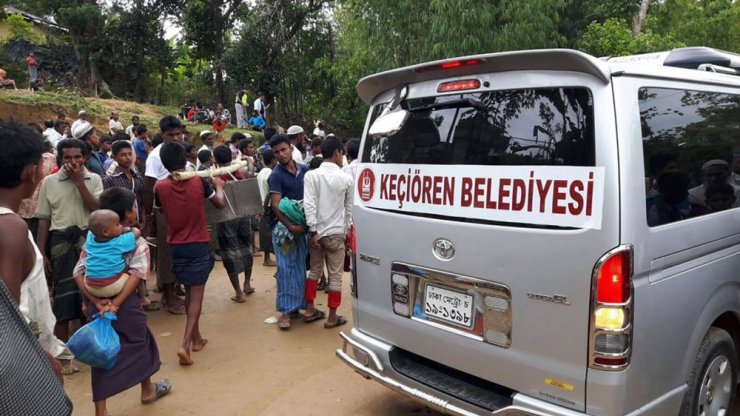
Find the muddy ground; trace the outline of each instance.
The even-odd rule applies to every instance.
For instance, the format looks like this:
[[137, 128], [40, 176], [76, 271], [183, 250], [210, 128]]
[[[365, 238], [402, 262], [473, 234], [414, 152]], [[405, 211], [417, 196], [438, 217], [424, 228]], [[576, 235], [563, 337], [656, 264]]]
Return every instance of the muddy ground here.
[[[174, 384], [172, 394], [148, 406], [139, 405], [140, 389], [133, 388], [108, 400], [108, 411], [111, 416], [166, 415], [389, 415], [436, 415], [422, 406], [374, 382], [365, 380], [336, 358], [334, 352], [340, 346], [339, 329], [325, 330], [320, 322], [309, 323], [294, 322], [290, 331], [280, 332], [275, 324], [265, 324], [264, 320], [274, 315], [275, 297], [274, 267], [264, 268], [259, 257], [252, 277], [256, 291], [246, 303], [238, 304], [230, 300], [233, 293], [222, 264], [218, 261], [207, 285], [201, 330], [209, 342], [203, 352], [193, 353], [194, 365], [190, 367], [179, 366], [176, 356], [185, 322], [184, 316], [175, 316], [163, 311], [149, 313], [149, 325], [159, 345], [162, 363], [161, 369], [154, 379], [169, 378]], [[81, 372], [66, 378], [65, 389], [74, 403], [76, 415], [93, 415], [89, 368], [80, 364]], [[351, 327], [351, 307], [347, 289], [339, 312], [350, 320], [341, 330], [349, 331]], [[318, 300], [324, 310], [327, 296], [321, 293]], [[160, 295], [152, 293], [152, 298], [157, 299]], [[346, 289], [348, 280], [347, 275], [344, 280]]]

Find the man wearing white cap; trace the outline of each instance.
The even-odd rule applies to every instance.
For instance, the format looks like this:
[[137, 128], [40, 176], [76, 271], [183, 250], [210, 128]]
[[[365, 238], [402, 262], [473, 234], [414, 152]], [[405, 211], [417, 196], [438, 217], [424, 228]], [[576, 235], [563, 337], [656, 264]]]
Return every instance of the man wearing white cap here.
[[729, 183], [735, 188], [735, 194], [736, 198], [733, 207], [740, 207], [740, 189], [734, 185], [729, 180], [731, 173], [728, 161], [720, 159], [714, 159], [708, 161], [702, 165], [702, 173], [703, 183], [696, 187], [689, 189], [689, 201], [692, 205], [708, 209], [705, 193], [707, 187], [711, 184], [716, 183], [716, 184]]
[[90, 154], [86, 155], [88, 159], [85, 166], [88, 170], [101, 176], [102, 177], [106, 175], [102, 162], [91, 152], [99, 150], [100, 144], [99, 138], [93, 125], [86, 121], [82, 121], [75, 128], [71, 129], [71, 134], [73, 138], [85, 142], [90, 148]]
[[85, 110], [80, 110], [78, 114], [78, 119], [75, 120], [72, 124], [70, 128], [70, 131], [74, 130], [81, 122], [86, 122], [87, 120], [87, 114]]
[[292, 145], [292, 157], [295, 162], [301, 164], [305, 164], [304, 160], [305, 148], [304, 142], [306, 136], [303, 128], [297, 125], [293, 125], [288, 128], [287, 133]]

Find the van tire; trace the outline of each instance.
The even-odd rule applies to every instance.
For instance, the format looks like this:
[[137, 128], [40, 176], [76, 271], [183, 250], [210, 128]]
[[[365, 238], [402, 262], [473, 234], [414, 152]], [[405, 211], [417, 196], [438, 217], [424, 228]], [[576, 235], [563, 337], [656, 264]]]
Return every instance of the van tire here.
[[[712, 405], [717, 406], [726, 400], [727, 404], [726, 413], [729, 415], [734, 401], [737, 384], [738, 370], [737, 354], [734, 342], [729, 333], [722, 329], [711, 327], [705, 336], [696, 357], [688, 382], [688, 389], [683, 401], [680, 416], [697, 416], [701, 413], [699, 407], [704, 406], [704, 414], [717, 414], [717, 412], [711, 412]], [[727, 402], [726, 390], [719, 387], [726, 386], [729, 376], [729, 400]], [[716, 403], [717, 395], [720, 402]], [[710, 405], [710, 409], [705, 408]]]

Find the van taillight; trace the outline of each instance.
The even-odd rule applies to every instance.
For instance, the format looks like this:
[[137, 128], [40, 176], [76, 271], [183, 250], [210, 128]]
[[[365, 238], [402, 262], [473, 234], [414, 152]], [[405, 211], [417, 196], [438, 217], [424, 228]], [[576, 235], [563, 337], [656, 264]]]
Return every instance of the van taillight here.
[[479, 80], [475, 79], [466, 80], [447, 82], [443, 83], [438, 86], [437, 92], [443, 92], [462, 91], [467, 90], [478, 89], [481, 84]]
[[603, 370], [620, 370], [628, 366], [630, 361], [632, 341], [633, 304], [632, 293], [632, 258], [633, 250], [631, 246], [623, 245], [608, 252], [597, 261], [592, 275], [593, 291], [592, 297], [593, 301], [590, 310], [590, 367]]
[[623, 303], [627, 301], [630, 295], [630, 253], [625, 251], [619, 252], [608, 258], [603, 264], [598, 271], [597, 282], [597, 302], [604, 303]]
[[442, 70], [450, 70], [463, 67], [476, 65], [484, 63], [484, 59], [466, 59], [464, 60], [457, 60], [444, 62], [440, 64], [436, 64], [418, 67], [413, 70], [418, 73]]
[[353, 297], [357, 299], [357, 248], [356, 233], [356, 229], [354, 224], [352, 224], [348, 233], [348, 246], [350, 258], [351, 278], [350, 292]]

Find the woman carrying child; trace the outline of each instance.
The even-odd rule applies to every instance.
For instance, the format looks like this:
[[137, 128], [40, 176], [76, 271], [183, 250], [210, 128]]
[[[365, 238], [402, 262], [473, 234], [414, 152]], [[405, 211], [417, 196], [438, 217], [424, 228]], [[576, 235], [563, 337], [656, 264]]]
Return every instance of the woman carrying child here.
[[[112, 324], [120, 339], [121, 348], [114, 367], [109, 370], [93, 367], [91, 371], [93, 396], [96, 416], [107, 415], [106, 400], [138, 384], [141, 386], [141, 404], [150, 404], [171, 391], [172, 384], [168, 379], [152, 382], [151, 378], [160, 368], [159, 351], [154, 337], [147, 325], [147, 315], [140, 303], [136, 290], [140, 282], [147, 280], [149, 271], [149, 250], [146, 241], [141, 237], [136, 240], [134, 251], [125, 255], [126, 272], [129, 277], [121, 292], [111, 298], [99, 298], [90, 294], [85, 283], [86, 263], [87, 253], [83, 250], [74, 272], [75, 281], [80, 290], [88, 300], [88, 315], [98, 312], [111, 311], [116, 312], [117, 318]], [[121, 226], [131, 227], [137, 224], [138, 213], [135, 195], [127, 189], [115, 187], [107, 190], [101, 194], [99, 202], [101, 209], [112, 211], [117, 214]]]

